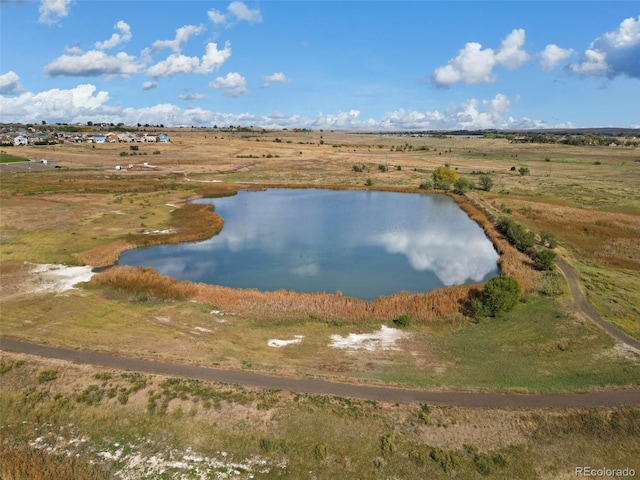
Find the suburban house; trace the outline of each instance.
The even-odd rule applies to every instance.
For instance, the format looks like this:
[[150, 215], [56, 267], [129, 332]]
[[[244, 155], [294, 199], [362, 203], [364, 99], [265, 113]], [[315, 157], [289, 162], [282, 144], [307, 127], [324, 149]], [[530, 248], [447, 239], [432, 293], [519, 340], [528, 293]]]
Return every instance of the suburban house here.
[[93, 139], [93, 143], [99, 144], [103, 144], [106, 143], [106, 137], [104, 136], [94, 136]]
[[157, 135], [157, 142], [165, 143], [170, 142], [169, 136], [168, 135], [164, 133], [159, 133], [161, 134]]
[[14, 146], [25, 146], [29, 144], [27, 136], [23, 135], [19, 135], [15, 137], [14, 138]]

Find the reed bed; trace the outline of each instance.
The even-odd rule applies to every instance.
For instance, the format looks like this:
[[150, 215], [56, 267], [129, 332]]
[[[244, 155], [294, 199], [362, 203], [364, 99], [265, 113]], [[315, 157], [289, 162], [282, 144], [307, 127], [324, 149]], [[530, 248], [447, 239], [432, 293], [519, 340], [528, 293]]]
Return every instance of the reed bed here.
[[403, 292], [369, 301], [347, 297], [339, 293], [301, 293], [283, 290], [272, 292], [265, 292], [254, 289], [235, 289], [221, 286], [181, 281], [158, 274], [154, 269], [127, 267], [113, 267], [93, 277], [90, 285], [113, 289], [132, 298], [191, 301], [207, 304], [229, 312], [258, 316], [265, 319], [300, 318], [316, 319], [326, 321], [354, 322], [368, 320], [390, 321], [405, 313], [409, 315], [417, 322], [429, 322], [453, 316], [463, 311], [470, 300], [478, 296], [481, 291], [480, 285], [467, 285], [444, 288], [423, 293], [413, 293]]

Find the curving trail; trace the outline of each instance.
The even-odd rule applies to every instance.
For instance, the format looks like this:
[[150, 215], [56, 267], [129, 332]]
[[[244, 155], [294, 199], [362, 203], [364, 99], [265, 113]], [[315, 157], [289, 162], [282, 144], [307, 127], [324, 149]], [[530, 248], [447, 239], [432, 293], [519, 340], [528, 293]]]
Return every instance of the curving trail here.
[[314, 379], [281, 377], [243, 371], [227, 370], [130, 358], [94, 352], [82, 351], [47, 346], [5, 338], [0, 338], [0, 349], [81, 363], [156, 374], [182, 377], [267, 388], [293, 391], [323, 395], [331, 395], [389, 402], [412, 402], [438, 405], [483, 408], [503, 408], [507, 407], [536, 408], [595, 407], [599, 406], [612, 407], [634, 404], [640, 404], [640, 390], [636, 389], [597, 391], [579, 394], [529, 394], [451, 391], [434, 391], [341, 383]]

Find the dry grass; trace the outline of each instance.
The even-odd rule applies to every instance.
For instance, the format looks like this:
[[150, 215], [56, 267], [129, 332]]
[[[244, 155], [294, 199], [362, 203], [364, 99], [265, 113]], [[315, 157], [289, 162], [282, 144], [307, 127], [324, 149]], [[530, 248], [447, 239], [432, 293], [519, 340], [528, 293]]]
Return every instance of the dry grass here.
[[149, 268], [113, 267], [93, 277], [91, 285], [110, 288], [128, 295], [159, 299], [186, 300], [195, 301], [218, 307], [223, 310], [256, 315], [264, 319], [301, 318], [315, 318], [331, 321], [352, 322], [375, 319], [389, 321], [403, 314], [409, 314], [414, 320], [426, 322], [450, 317], [461, 312], [469, 301], [479, 295], [480, 285], [467, 285], [444, 288], [424, 293], [410, 293], [404, 292], [370, 301], [356, 299], [337, 294], [315, 293], [300, 293], [288, 291], [264, 292], [254, 289], [236, 289], [214, 285], [196, 284], [163, 276]]
[[57, 456], [48, 454], [41, 450], [33, 449], [26, 445], [13, 446], [3, 441], [0, 445], [0, 479], [5, 480], [92, 480], [107, 479], [108, 477], [102, 470], [83, 459], [72, 456], [62, 455]]

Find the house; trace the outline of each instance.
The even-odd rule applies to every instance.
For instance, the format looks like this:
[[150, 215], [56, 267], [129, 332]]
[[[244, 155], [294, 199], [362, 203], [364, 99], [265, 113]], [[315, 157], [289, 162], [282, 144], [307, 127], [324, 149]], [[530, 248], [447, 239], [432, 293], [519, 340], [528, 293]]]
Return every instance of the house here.
[[103, 144], [106, 143], [106, 137], [104, 136], [94, 136], [93, 139], [93, 143], [99, 144]]
[[156, 137], [152, 135], [149, 135], [145, 134], [143, 141], [149, 143], [155, 143], [156, 141]]
[[169, 136], [167, 134], [163, 133], [162, 133], [158, 135], [157, 136], [156, 141], [158, 142], [165, 143], [170, 142]]
[[106, 135], [106, 142], [109, 143], [119, 143], [119, 138], [117, 134], [113, 133], [110, 133]]
[[28, 140], [27, 136], [23, 135], [19, 135], [15, 137], [14, 138], [14, 146], [24, 146], [28, 145]]

